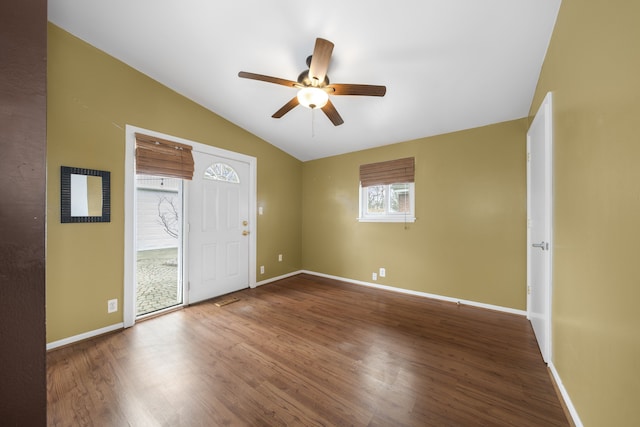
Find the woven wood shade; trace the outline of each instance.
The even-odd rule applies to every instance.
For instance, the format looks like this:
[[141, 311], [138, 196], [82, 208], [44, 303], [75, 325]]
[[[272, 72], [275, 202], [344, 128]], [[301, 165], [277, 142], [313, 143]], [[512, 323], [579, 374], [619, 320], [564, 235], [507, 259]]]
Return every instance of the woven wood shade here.
[[415, 168], [415, 164], [414, 157], [406, 158], [376, 163], [360, 165], [360, 178], [361, 186], [364, 187], [379, 185], [385, 185], [397, 183], [405, 183], [414, 182]]
[[190, 180], [193, 178], [194, 168], [194, 163], [191, 146], [138, 133], [136, 133], [136, 173], [178, 178]]

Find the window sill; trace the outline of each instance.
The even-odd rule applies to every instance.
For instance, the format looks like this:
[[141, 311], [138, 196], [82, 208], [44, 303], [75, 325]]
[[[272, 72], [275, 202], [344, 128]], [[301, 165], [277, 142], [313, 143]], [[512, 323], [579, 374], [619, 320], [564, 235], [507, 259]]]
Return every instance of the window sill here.
[[398, 223], [414, 223], [417, 219], [414, 217], [407, 217], [401, 216], [397, 217], [386, 216], [382, 217], [361, 217], [357, 218], [357, 222], [377, 222]]

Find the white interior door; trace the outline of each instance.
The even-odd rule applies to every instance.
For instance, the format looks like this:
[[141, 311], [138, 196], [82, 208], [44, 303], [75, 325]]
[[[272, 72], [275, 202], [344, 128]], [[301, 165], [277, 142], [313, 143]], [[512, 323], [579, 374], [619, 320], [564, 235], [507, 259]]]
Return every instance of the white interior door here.
[[527, 135], [527, 150], [528, 154], [527, 171], [528, 224], [527, 254], [528, 284], [527, 313], [537, 339], [543, 359], [547, 363], [551, 362], [551, 330], [552, 242], [552, 104], [552, 95], [548, 93], [533, 121]]
[[240, 161], [200, 152], [194, 151], [195, 168], [193, 179], [189, 185], [189, 229], [188, 242], [189, 271], [188, 302], [193, 303], [249, 287], [250, 201], [250, 164]]

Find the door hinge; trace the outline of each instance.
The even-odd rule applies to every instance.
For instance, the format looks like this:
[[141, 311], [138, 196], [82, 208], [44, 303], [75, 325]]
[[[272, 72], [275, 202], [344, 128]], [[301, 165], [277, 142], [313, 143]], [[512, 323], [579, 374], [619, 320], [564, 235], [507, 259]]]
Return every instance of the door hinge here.
[[527, 152], [527, 162], [530, 162], [531, 158], [531, 153], [529, 152]]
[[532, 224], [532, 220], [531, 219], [527, 219], [527, 228], [531, 228]]
[[527, 295], [530, 295], [531, 293], [531, 288], [528, 284], [527, 289]]

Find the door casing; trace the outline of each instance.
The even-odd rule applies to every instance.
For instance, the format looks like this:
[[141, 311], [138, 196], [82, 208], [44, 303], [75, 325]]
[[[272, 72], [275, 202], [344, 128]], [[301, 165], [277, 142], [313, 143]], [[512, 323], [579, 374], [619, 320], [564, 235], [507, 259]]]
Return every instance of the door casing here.
[[[254, 157], [166, 134], [130, 125], [127, 125], [125, 131], [125, 180], [124, 203], [125, 218], [124, 277], [123, 316], [124, 328], [135, 325], [136, 313], [136, 298], [135, 291], [136, 269], [135, 258], [136, 254], [135, 239], [136, 226], [135, 207], [135, 136], [136, 132], [189, 145], [195, 150], [216, 156], [229, 158], [249, 164], [249, 221], [253, 226], [249, 238], [249, 286], [253, 289], [256, 285], [257, 225], [257, 159]], [[184, 190], [185, 205], [184, 218], [188, 218], [188, 206], [189, 188], [187, 183]], [[188, 268], [184, 268], [183, 284], [188, 284]], [[184, 234], [183, 248], [188, 248], [188, 233]], [[184, 252], [183, 266], [188, 266], [188, 251]]]

